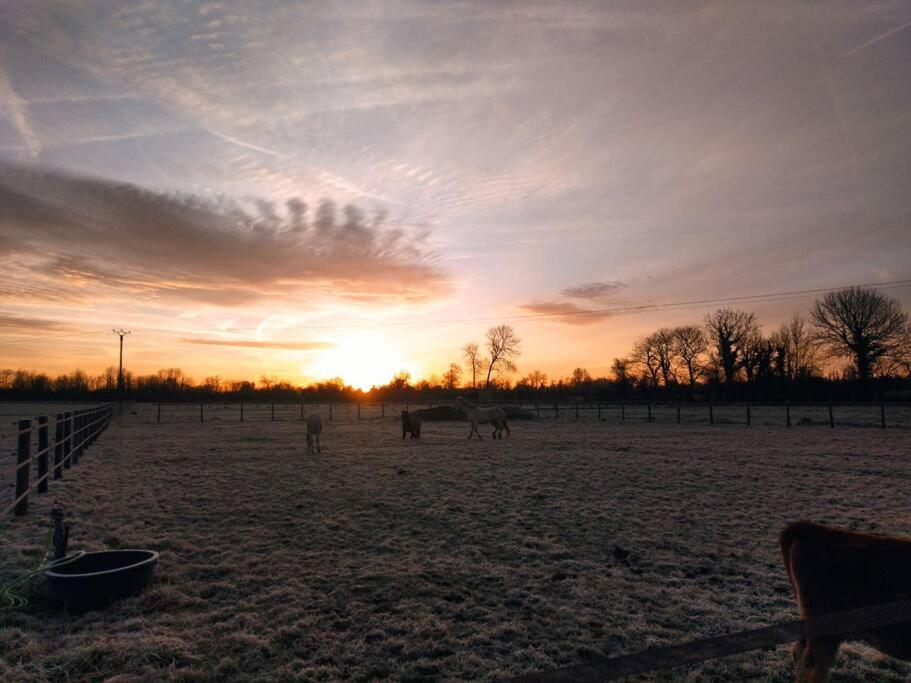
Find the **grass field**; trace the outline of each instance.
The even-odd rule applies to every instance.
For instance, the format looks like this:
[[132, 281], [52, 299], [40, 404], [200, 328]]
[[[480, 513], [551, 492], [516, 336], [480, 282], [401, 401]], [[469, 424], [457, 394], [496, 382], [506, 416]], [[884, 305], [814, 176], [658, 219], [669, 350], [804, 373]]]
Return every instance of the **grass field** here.
[[[795, 618], [797, 612], [779, 559], [776, 536], [786, 521], [806, 518], [861, 530], [911, 535], [911, 452], [907, 430], [801, 428], [550, 421], [515, 423], [512, 440], [467, 441], [465, 423], [426, 424], [422, 441], [402, 441], [395, 419], [326, 422], [322, 455], [305, 455], [302, 425], [295, 421], [150, 424], [140, 413], [112, 426], [48, 496], [34, 499], [28, 516], [0, 521], [0, 582], [35, 564], [43, 551], [50, 505], [56, 496], [67, 504], [73, 525], [71, 549], [145, 547], [162, 552], [156, 583], [143, 595], [79, 617], [54, 611], [39, 580], [31, 586], [28, 608], [0, 613], [0, 680], [19, 681], [144, 680], [413, 680], [490, 678], [578, 663], [597, 655], [611, 655]], [[653, 676], [660, 680], [791, 679], [790, 655], [785, 646]], [[859, 645], [842, 648], [835, 680], [908, 680], [911, 668]]]

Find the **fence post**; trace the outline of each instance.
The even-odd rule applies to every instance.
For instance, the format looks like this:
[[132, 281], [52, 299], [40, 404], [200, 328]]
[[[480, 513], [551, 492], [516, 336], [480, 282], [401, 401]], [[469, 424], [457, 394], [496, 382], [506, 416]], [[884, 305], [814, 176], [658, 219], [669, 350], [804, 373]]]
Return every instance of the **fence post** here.
[[830, 427], [834, 429], [835, 424], [834, 422], [833, 407], [831, 401], [828, 404], [828, 411]]
[[157, 407], [157, 424], [160, 424], [161, 420], [161, 404], [162, 403], [158, 402]]
[[384, 418], [385, 416], [385, 403], [383, 402], [381, 402], [381, 417]]
[[271, 404], [271, 421], [275, 421], [275, 405], [274, 400]]
[[244, 420], [244, 404], [242, 400], [240, 402], [240, 421], [243, 422]]
[[681, 407], [678, 405], [676, 408], [676, 420], [679, 425], [681, 422]]
[[790, 401], [786, 401], [786, 425], [787, 427], [791, 427]]
[[884, 401], [880, 403], [881, 413], [881, 428], [884, 429], [886, 428], [885, 409]]
[[39, 481], [37, 490], [38, 494], [47, 492], [48, 486], [48, 464], [49, 454], [48, 425], [48, 415], [42, 415], [38, 417], [38, 473]]
[[751, 407], [749, 403], [748, 402], [746, 406], [747, 424], [749, 426], [751, 426]]
[[19, 431], [18, 436], [16, 486], [15, 495], [17, 499], [24, 494], [23, 498], [15, 505], [15, 516], [21, 516], [28, 512], [28, 498], [29, 480], [31, 465], [29, 461], [31, 445], [31, 419], [19, 419], [18, 424]]
[[360, 420], [361, 418], [361, 403], [358, 401], [356, 405], [357, 405], [357, 419]]
[[72, 441], [73, 437], [73, 414], [70, 410], [64, 413], [64, 468], [67, 469], [71, 468], [72, 464], [72, 449], [73, 445]]
[[650, 423], [652, 422], [652, 404], [650, 401], [647, 408], [648, 409], [647, 418], [647, 422]]
[[63, 413], [56, 413], [55, 434], [54, 461], [53, 479], [57, 480], [61, 479], [63, 475], [62, 466], [64, 447], [64, 433], [65, 425], [64, 420], [65, 418]]
[[204, 408], [202, 402], [200, 405], [200, 421], [201, 423], [204, 422]]
[[710, 402], [708, 406], [709, 408], [709, 414], [710, 424], [714, 424], [713, 411], [713, 404]]

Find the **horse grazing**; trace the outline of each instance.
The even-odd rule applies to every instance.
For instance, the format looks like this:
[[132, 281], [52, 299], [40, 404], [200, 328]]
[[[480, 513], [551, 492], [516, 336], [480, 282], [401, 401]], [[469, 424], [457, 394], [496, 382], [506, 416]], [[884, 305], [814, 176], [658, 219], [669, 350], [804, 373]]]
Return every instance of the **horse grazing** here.
[[314, 453], [314, 442], [315, 444], [315, 452], [321, 453], [320, 436], [322, 429], [322, 422], [319, 415], [313, 414], [308, 417], [306, 422], [307, 430], [307, 453]]
[[[781, 532], [780, 544], [786, 570], [794, 590], [801, 618], [806, 619], [825, 614], [901, 600], [911, 597], [911, 538], [898, 538], [840, 530], [808, 522], [794, 522]], [[826, 682], [841, 642], [848, 640], [862, 640], [894, 658], [911, 660], [911, 613], [907, 622], [840, 635], [812, 638], [796, 642], [793, 651], [797, 681], [808, 683]]]
[[403, 410], [401, 414], [403, 439], [406, 439], [406, 434], [410, 433], [412, 439], [420, 439], [421, 427], [422, 421], [420, 415], [410, 413], [406, 410]]
[[471, 424], [471, 430], [468, 437], [470, 439], [474, 434], [480, 439], [482, 438], [478, 431], [478, 424], [490, 424], [494, 426], [494, 430], [492, 435], [494, 439], [498, 438], [502, 439], [502, 433], [505, 428], [508, 437], [512, 433], [507, 424], [505, 411], [501, 408], [497, 407], [480, 407], [469, 402], [459, 397], [457, 401]]

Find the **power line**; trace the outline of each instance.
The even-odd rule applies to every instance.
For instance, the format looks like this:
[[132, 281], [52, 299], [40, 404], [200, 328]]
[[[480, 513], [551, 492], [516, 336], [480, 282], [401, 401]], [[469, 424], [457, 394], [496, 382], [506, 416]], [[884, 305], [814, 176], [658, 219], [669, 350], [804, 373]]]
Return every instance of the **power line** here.
[[[285, 331], [359, 328], [427, 326], [491, 322], [508, 322], [522, 320], [560, 318], [571, 316], [607, 315], [614, 313], [632, 313], [663, 310], [675, 308], [740, 302], [745, 303], [759, 303], [817, 294], [850, 287], [895, 288], [911, 286], [911, 279], [884, 282], [786, 291], [697, 300], [634, 305], [626, 306], [547, 313], [533, 313], [509, 316], [499, 316], [427, 321], [414, 321], [342, 324], [311, 326], [304, 325], [285, 328]], [[215, 332], [225, 332], [231, 330], [211, 330]]]

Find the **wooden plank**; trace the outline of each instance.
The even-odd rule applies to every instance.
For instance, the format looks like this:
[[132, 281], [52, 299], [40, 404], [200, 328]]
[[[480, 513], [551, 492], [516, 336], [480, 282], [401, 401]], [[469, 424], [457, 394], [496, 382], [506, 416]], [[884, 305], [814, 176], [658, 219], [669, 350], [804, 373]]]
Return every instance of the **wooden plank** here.
[[818, 616], [808, 620], [797, 620], [760, 628], [675, 645], [652, 648], [639, 652], [544, 672], [523, 674], [511, 680], [517, 683], [552, 683], [586, 681], [608, 681], [628, 676], [665, 670], [684, 665], [731, 656], [758, 649], [764, 649], [806, 638], [850, 634], [891, 625], [911, 622], [911, 600], [900, 601]]

